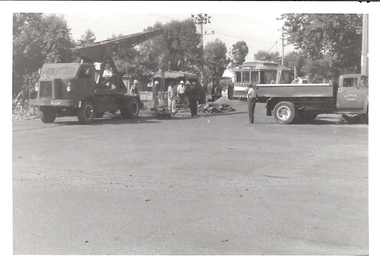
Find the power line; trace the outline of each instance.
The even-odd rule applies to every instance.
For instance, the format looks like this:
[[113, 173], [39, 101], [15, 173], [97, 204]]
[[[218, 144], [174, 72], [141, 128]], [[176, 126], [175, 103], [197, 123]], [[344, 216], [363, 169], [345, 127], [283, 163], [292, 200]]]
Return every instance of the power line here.
[[212, 30], [214, 30], [214, 33], [217, 34], [218, 34], [219, 31], [219, 34], [226, 36], [233, 37], [239, 39], [243, 39], [260, 42], [267, 43], [273, 43], [273, 39], [266, 39], [253, 37], [245, 35], [239, 34], [237, 34], [221, 30], [213, 28], [209, 28]]
[[140, 28], [136, 28], [121, 26], [117, 25], [113, 25], [105, 23], [98, 22], [94, 21], [88, 20], [81, 18], [76, 17], [65, 14], [64, 15], [64, 16], [72, 18], [79, 20], [85, 21], [101, 25], [115, 27], [129, 29], [142, 29]]

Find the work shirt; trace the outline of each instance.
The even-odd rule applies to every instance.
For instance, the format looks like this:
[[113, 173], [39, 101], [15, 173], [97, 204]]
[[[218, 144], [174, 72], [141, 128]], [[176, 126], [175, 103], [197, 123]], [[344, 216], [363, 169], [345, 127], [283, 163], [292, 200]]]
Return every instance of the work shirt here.
[[177, 95], [177, 88], [174, 86], [169, 86], [168, 89], [168, 97], [173, 100]]
[[158, 92], [159, 88], [158, 85], [153, 85], [152, 89], [152, 93], [154, 97], [157, 97], [158, 96]]
[[133, 85], [132, 86], [130, 90], [130, 94], [133, 95], [139, 96], [137, 95], [139, 95], [138, 88], [137, 86]]
[[250, 101], [256, 101], [256, 92], [254, 88], [249, 88], [247, 95], [247, 99]]
[[177, 91], [180, 95], [181, 94], [185, 93], [185, 88], [183, 84], [181, 84], [177, 87]]

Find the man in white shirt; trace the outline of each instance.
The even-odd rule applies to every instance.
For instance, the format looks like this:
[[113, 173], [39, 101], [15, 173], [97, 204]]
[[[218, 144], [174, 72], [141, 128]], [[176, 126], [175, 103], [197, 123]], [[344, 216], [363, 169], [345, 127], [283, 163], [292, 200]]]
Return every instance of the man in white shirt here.
[[181, 80], [179, 86], [177, 87], [177, 91], [179, 99], [179, 104], [181, 104], [185, 103], [185, 91], [184, 82], [185, 81]]
[[176, 105], [177, 93], [177, 89], [175, 85], [174, 87], [172, 80], [169, 84], [168, 89], [168, 106], [169, 112], [173, 115], [177, 112]]
[[248, 87], [247, 100], [249, 116], [249, 121], [250, 123], [254, 123], [254, 113], [256, 102], [256, 92], [255, 90], [256, 84], [251, 83]]

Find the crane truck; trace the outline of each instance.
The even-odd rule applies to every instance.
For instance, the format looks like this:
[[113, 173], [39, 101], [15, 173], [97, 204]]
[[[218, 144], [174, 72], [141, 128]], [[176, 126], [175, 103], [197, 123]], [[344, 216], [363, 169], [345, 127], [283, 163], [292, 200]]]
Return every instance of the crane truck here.
[[288, 124], [296, 122], [306, 122], [314, 120], [318, 114], [332, 113], [341, 114], [346, 120], [368, 123], [368, 76], [360, 74], [345, 74], [340, 76], [337, 83], [332, 82], [323, 84], [256, 84], [256, 92], [258, 101], [262, 103], [266, 103], [267, 116], [273, 115], [277, 122], [283, 124]]
[[[121, 75], [118, 71], [113, 60], [113, 51], [120, 49], [128, 49], [145, 41], [163, 34], [163, 30], [159, 29], [153, 31], [137, 33], [112, 40], [97, 42], [87, 46], [75, 48], [71, 50], [82, 59], [80, 63], [65, 63], [45, 64], [41, 70], [37, 98], [29, 100], [31, 105], [39, 106], [40, 112], [40, 117], [43, 123], [53, 123], [57, 116], [77, 116], [79, 122], [83, 124], [91, 123], [93, 119], [102, 117], [106, 111], [113, 113], [120, 111], [122, 118], [131, 118], [138, 117], [142, 104], [138, 96], [130, 95], [122, 79]], [[96, 63], [100, 63], [100, 69], [95, 68]]]

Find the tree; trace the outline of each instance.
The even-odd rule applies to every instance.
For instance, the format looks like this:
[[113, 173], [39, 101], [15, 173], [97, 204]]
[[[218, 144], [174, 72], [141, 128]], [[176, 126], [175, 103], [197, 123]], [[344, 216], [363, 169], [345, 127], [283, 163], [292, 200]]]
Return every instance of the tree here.
[[172, 21], [164, 25], [160, 23], [157, 23], [152, 27], [147, 28], [146, 30], [152, 30], [160, 28], [164, 28], [164, 34], [141, 44], [138, 49], [145, 62], [149, 62], [149, 68], [154, 71], [156, 71], [162, 68], [166, 70], [170, 68], [172, 70], [179, 71], [177, 70], [186, 71], [200, 69], [202, 64], [201, 47], [201, 38], [196, 32], [196, 28], [193, 21], [190, 18], [182, 21]]
[[90, 44], [94, 43], [96, 39], [96, 37], [92, 30], [88, 29], [87, 29], [84, 34], [81, 35], [81, 39], [78, 39], [77, 41], [77, 45], [80, 46], [88, 46]]
[[28, 87], [28, 78], [32, 76], [32, 83], [37, 82], [39, 71], [45, 62], [69, 62], [72, 60], [69, 48], [73, 47], [74, 43], [71, 37], [70, 30], [62, 16], [50, 15], [46, 15], [38, 13], [14, 13], [13, 18], [13, 94]]
[[295, 48], [310, 59], [314, 60], [321, 59], [328, 55], [332, 57], [332, 67], [336, 69], [336, 73], [341, 73], [360, 72], [361, 64], [361, 40], [362, 36], [359, 30], [362, 28], [362, 15], [358, 14], [284, 14], [280, 17], [284, 22], [284, 31], [289, 42], [294, 44]]
[[12, 92], [13, 94], [18, 93], [22, 89], [26, 89], [28, 85], [28, 77], [38, 70], [43, 64], [44, 57], [40, 49], [42, 45], [41, 31], [42, 19], [43, 19], [42, 14], [32, 13], [15, 13], [13, 16], [13, 71]]
[[45, 56], [45, 63], [51, 63], [72, 62], [72, 55], [70, 49], [71, 48], [75, 47], [75, 44], [71, 37], [71, 33], [66, 21], [62, 15], [58, 16], [54, 14], [44, 17], [43, 24], [43, 44], [42, 51]]
[[233, 44], [233, 46], [230, 52], [230, 57], [232, 58], [232, 62], [238, 65], [240, 65], [244, 63], [246, 57], [249, 52], [249, 49], [245, 41], [239, 41], [235, 44]]
[[227, 50], [225, 43], [220, 40], [221, 39], [217, 39], [213, 42], [208, 42], [205, 47], [204, 51], [205, 69], [206, 78], [211, 79], [217, 77], [221, 77], [225, 69], [225, 67], [227, 60], [226, 58]]
[[275, 52], [269, 53], [268, 52], [263, 50], [259, 50], [258, 52], [254, 54], [254, 58], [255, 60], [259, 60], [270, 61], [277, 62], [279, 57], [279, 52]]

